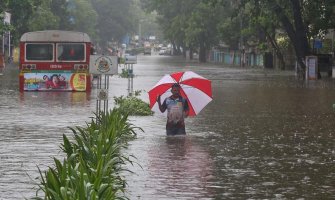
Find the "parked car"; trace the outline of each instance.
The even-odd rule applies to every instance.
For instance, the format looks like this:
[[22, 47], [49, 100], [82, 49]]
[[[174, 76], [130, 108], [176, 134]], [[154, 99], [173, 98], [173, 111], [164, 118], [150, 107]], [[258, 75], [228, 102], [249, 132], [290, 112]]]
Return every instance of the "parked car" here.
[[159, 51], [159, 55], [166, 55], [166, 52], [167, 48], [165, 47], [161, 47], [161, 49]]
[[160, 49], [159, 51], [159, 55], [164, 55], [165, 53], [165, 49]]

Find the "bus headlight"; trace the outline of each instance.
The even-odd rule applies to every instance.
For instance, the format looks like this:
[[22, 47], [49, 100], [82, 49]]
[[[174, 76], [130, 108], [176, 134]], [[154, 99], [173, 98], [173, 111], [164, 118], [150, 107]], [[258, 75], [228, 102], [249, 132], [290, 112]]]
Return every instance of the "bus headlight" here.
[[23, 70], [35, 70], [36, 68], [36, 64], [23, 64], [22, 67]]
[[88, 65], [86, 64], [74, 64], [74, 69], [77, 70], [88, 70]]

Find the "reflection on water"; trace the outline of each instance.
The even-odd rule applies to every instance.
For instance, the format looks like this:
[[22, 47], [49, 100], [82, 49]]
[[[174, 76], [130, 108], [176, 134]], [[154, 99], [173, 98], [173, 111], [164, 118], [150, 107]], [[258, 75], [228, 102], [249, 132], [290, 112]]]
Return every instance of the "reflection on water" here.
[[[130, 117], [131, 123], [144, 129], [135, 140], [131, 141], [125, 153], [136, 156], [138, 164], [126, 166], [135, 173], [124, 174], [128, 182], [127, 195], [130, 199], [152, 200], [164, 199], [335, 199], [335, 151], [334, 122], [335, 112], [332, 107], [335, 102], [334, 79], [305, 82], [296, 80], [292, 72], [270, 71], [242, 68], [230, 68], [192, 63], [187, 63], [173, 56], [138, 56], [138, 63], [134, 67], [134, 90], [142, 90], [141, 98], [147, 100], [147, 92], [165, 74], [177, 71], [190, 70], [212, 80], [214, 100], [196, 117], [186, 119], [187, 136], [165, 137], [166, 116], [158, 115], [146, 117]], [[38, 176], [37, 165], [43, 170], [52, 163], [52, 156], [62, 158], [59, 147], [63, 133], [71, 134], [67, 126], [84, 125], [94, 113], [96, 102], [96, 89], [92, 90], [91, 94], [66, 92], [26, 92], [21, 95], [18, 91], [17, 71], [6, 68], [5, 76], [0, 76], [0, 199], [13, 200], [34, 196], [36, 190], [32, 189], [34, 180]], [[109, 97], [127, 95], [127, 80], [114, 75], [110, 80]], [[114, 102], [109, 101], [110, 109]]]
[[21, 103], [30, 105], [36, 103], [38, 104], [43, 103], [43, 104], [39, 106], [43, 106], [53, 104], [60, 104], [60, 106], [65, 103], [68, 107], [68, 104], [76, 106], [84, 106], [82, 107], [90, 106], [90, 101], [91, 95], [90, 93], [82, 92], [26, 92], [21, 94], [20, 95], [20, 101]]
[[154, 137], [146, 135], [144, 140], [131, 142], [131, 150], [141, 148], [144, 144], [146, 147], [142, 150], [140, 155], [136, 154], [137, 158], [140, 162], [141, 167], [136, 165], [128, 167], [137, 173], [128, 175], [129, 193], [130, 199], [157, 199], [209, 199], [215, 196], [211, 189], [211, 179], [213, 179], [213, 163], [206, 149], [197, 143], [197, 138], [189, 136], [172, 136], [166, 137], [164, 136]]
[[177, 198], [180, 196], [197, 199], [205, 197], [209, 198], [211, 195], [208, 189], [208, 182], [212, 175], [212, 165], [211, 160], [207, 152], [195, 143], [193, 143], [191, 138], [182, 136], [180, 137], [165, 137], [165, 143], [161, 144], [161, 142], [148, 151], [149, 160], [150, 163], [148, 167], [151, 180], [157, 180], [157, 184], [161, 186], [157, 191], [158, 195], [168, 193], [165, 198], [171, 198], [172, 197]]
[[63, 133], [70, 134], [68, 126], [83, 125], [88, 121], [94, 110], [94, 102], [91, 101], [91, 94], [79, 92], [28, 92], [20, 93], [18, 90], [18, 75], [13, 67], [12, 69], [6, 68], [6, 72], [4, 76], [0, 77], [0, 200], [22, 199], [34, 196], [36, 190], [35, 179], [38, 176], [37, 165], [43, 170], [48, 166], [52, 164], [52, 156], [62, 158], [59, 147], [61, 143]]

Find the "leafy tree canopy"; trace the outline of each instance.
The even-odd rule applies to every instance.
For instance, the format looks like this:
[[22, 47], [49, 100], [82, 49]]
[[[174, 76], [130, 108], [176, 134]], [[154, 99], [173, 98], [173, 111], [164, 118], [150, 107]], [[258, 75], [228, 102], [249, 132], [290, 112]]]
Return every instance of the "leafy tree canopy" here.
[[[334, 28], [334, 11], [335, 1], [331, 0], [306, 0], [302, 1], [298, 0], [244, 0], [237, 1], [227, 0], [209, 0], [214, 6], [228, 4], [233, 5], [235, 9], [235, 13], [242, 13], [248, 17], [249, 21], [260, 27], [271, 35], [277, 30], [283, 30], [287, 35], [291, 42], [296, 54], [297, 59], [302, 69], [306, 68], [305, 67], [303, 60], [305, 56], [311, 53], [309, 42], [312, 38], [323, 36], [330, 28]], [[237, 14], [231, 16], [234, 18], [239, 15]]]
[[94, 41], [105, 41], [103, 42], [114, 40], [118, 41], [122, 39], [122, 37], [128, 33], [132, 34], [136, 28], [135, 25], [136, 20], [134, 13], [134, 0], [2, 0], [0, 3], [0, 19], [2, 22], [5, 11], [11, 13], [11, 26], [6, 26], [2, 23], [0, 23], [0, 33], [11, 28], [13, 39], [16, 43], [24, 32], [53, 29], [82, 31], [88, 33]]

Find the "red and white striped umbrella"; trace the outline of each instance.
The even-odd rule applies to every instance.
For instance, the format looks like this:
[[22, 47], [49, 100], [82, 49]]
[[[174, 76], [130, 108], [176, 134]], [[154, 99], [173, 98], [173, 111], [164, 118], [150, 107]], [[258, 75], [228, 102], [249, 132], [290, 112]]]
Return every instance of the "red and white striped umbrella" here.
[[158, 95], [161, 95], [161, 103], [163, 103], [164, 99], [172, 95], [171, 90], [171, 86], [177, 82], [181, 87], [180, 91], [181, 95], [188, 100], [190, 110], [189, 112], [189, 116], [194, 116], [198, 114], [212, 99], [212, 94], [211, 81], [191, 71], [186, 71], [184, 72], [177, 72], [169, 75], [165, 75], [149, 92], [150, 107], [153, 111], [160, 112], [158, 107], [158, 103], [156, 101]]

